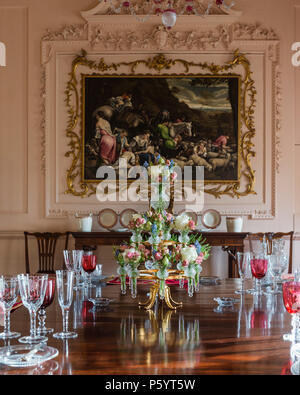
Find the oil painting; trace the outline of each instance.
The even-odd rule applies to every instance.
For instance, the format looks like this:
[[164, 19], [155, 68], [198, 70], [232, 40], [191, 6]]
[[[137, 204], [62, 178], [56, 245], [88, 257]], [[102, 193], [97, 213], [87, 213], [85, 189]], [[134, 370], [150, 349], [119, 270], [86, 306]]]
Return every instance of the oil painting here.
[[235, 75], [106, 75], [91, 74], [82, 76], [82, 178], [84, 182], [97, 182], [102, 180], [97, 177], [97, 171], [101, 165], [110, 165], [118, 172], [120, 158], [126, 159], [129, 168], [133, 166], [148, 163], [158, 154], [167, 160], [173, 160], [178, 167], [190, 166], [194, 169], [198, 166], [204, 166], [205, 182], [227, 183], [239, 180], [240, 110], [240, 77]]

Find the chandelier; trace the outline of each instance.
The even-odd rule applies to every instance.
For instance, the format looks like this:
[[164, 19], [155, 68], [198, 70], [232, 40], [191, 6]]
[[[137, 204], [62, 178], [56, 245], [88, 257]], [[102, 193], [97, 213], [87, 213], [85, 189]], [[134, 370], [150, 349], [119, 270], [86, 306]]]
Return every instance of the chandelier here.
[[[227, 10], [231, 9], [234, 5], [233, 1], [229, 4], [227, 4], [227, 0], [208, 0], [204, 5], [203, 0], [149, 0], [140, 2], [134, 1], [120, 1], [117, 6], [115, 0], [105, 0], [103, 1], [110, 4], [110, 10], [116, 14], [127, 13], [133, 15], [138, 21], [143, 22], [147, 20], [153, 15], [160, 15], [162, 18], [162, 22], [165, 27], [169, 29], [175, 25], [178, 16], [184, 15], [195, 15], [204, 17], [204, 16], [209, 15], [211, 8], [216, 4], [219, 8], [223, 8]], [[101, 3], [103, 0], [99, 0]]]

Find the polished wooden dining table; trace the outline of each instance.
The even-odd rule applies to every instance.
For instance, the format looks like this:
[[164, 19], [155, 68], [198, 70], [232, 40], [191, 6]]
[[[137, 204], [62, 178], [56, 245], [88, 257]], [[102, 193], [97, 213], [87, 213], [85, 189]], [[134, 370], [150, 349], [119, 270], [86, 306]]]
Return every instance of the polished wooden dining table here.
[[[69, 328], [79, 333], [77, 338], [66, 340], [55, 339], [52, 334], [48, 335], [48, 345], [58, 349], [59, 353], [57, 357], [42, 364], [27, 368], [14, 368], [0, 363], [0, 375], [34, 375], [107, 375], [106, 379], [115, 375], [135, 375], [137, 380], [148, 375], [167, 375], [177, 377], [184, 375], [274, 375], [291, 374], [291, 342], [283, 340], [283, 334], [291, 332], [291, 316], [285, 309], [281, 294], [256, 296], [249, 294], [242, 296], [234, 293], [240, 286], [240, 279], [225, 279], [214, 285], [201, 285], [200, 290], [191, 297], [188, 296], [186, 288], [181, 288], [177, 285], [170, 285], [172, 299], [183, 302], [183, 306], [174, 310], [169, 310], [163, 301], [158, 300], [150, 311], [138, 306], [138, 302], [146, 300], [150, 285], [143, 283], [138, 285], [138, 295], [136, 299], [132, 299], [129, 288], [126, 295], [122, 295], [118, 284], [111, 285], [102, 280], [95, 289], [74, 291], [73, 300], [70, 312]], [[22, 306], [11, 314], [11, 329], [29, 335], [29, 312]], [[46, 325], [53, 328], [55, 332], [62, 330], [62, 315], [56, 296], [53, 304], [46, 309], [47, 314]], [[110, 306], [103, 309], [93, 309], [93, 304], [89, 300], [95, 293], [111, 300]], [[236, 301], [233, 307], [220, 309], [214, 297], [234, 297]], [[246, 288], [252, 288], [252, 279], [246, 281]], [[17, 339], [11, 339], [9, 345], [20, 344]], [[0, 340], [2, 347], [8, 345], [8, 341]]]

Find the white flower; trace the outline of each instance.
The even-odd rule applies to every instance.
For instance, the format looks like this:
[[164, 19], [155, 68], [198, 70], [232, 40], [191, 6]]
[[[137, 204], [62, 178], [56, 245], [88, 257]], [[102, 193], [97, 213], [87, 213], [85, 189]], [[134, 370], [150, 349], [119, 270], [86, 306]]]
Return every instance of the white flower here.
[[176, 229], [180, 230], [184, 230], [188, 226], [190, 219], [190, 217], [186, 214], [182, 214], [176, 217], [175, 222], [174, 224]]
[[159, 176], [162, 175], [163, 170], [163, 166], [159, 165], [155, 165], [157, 166], [149, 166], [148, 170], [152, 180], [158, 180]]
[[181, 251], [182, 260], [185, 261], [185, 260], [189, 262], [193, 262], [197, 259], [198, 255], [196, 250], [195, 247], [184, 247]]

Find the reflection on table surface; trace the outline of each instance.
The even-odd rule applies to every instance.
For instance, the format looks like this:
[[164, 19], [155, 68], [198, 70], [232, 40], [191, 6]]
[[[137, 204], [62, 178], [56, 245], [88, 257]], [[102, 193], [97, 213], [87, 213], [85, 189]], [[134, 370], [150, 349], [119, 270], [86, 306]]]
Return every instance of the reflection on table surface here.
[[[239, 279], [227, 279], [216, 285], [201, 287], [200, 291], [191, 298], [186, 295], [186, 291], [176, 286], [171, 286], [171, 291], [175, 298], [183, 301], [183, 307], [176, 310], [170, 310], [158, 300], [152, 309], [148, 311], [138, 307], [138, 299], [146, 299], [149, 286], [141, 285], [139, 296], [136, 300], [131, 299], [130, 294], [121, 295], [119, 285], [106, 285], [100, 282], [95, 289], [74, 291], [74, 297], [70, 315], [70, 328], [78, 333], [78, 339], [58, 340], [49, 335], [47, 345], [59, 349], [59, 356], [40, 365], [25, 369], [17, 369], [0, 364], [0, 375], [18, 374], [35, 375], [108, 374], [226, 374], [297, 374], [300, 365], [294, 356], [289, 355], [293, 342], [283, 340], [283, 335], [291, 332], [291, 316], [286, 312], [281, 295], [263, 295], [259, 297], [249, 294], [240, 296], [233, 292], [240, 287]], [[22, 307], [11, 314], [11, 327], [24, 335], [29, 333], [29, 313]], [[47, 323], [57, 330], [61, 329], [61, 313], [57, 300], [47, 310]], [[225, 297], [233, 297], [239, 300], [230, 308], [215, 308], [219, 306], [213, 299], [218, 296]], [[95, 307], [89, 299], [96, 295], [112, 299], [111, 303], [103, 308]], [[9, 341], [1, 341], [1, 346], [19, 344], [17, 338]], [[246, 283], [249, 288], [253, 285]]]

